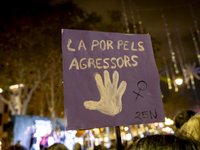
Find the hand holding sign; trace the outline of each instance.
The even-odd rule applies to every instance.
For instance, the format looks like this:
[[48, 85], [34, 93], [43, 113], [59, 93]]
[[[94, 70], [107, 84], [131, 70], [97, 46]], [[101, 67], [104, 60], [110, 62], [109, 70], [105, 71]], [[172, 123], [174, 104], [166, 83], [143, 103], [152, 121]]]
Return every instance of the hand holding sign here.
[[112, 116], [114, 116], [122, 111], [122, 101], [121, 99], [126, 89], [127, 83], [124, 81], [121, 82], [119, 86], [119, 88], [117, 88], [119, 79], [119, 75], [117, 71], [115, 70], [113, 74], [113, 83], [111, 83], [109, 73], [106, 69], [104, 72], [104, 85], [100, 74], [96, 73], [95, 75], [95, 79], [100, 95], [100, 99], [97, 103], [97, 101], [86, 101], [84, 102], [84, 106], [86, 109], [93, 110], [97, 110], [104, 114]]

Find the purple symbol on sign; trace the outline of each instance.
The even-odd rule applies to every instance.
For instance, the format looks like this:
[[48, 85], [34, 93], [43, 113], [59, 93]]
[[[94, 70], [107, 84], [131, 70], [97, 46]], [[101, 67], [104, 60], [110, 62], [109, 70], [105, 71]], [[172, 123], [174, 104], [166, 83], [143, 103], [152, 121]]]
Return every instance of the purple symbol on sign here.
[[139, 81], [137, 84], [137, 86], [139, 90], [139, 92], [138, 93], [134, 91], [132, 92], [134, 93], [138, 96], [136, 96], [136, 101], [139, 95], [141, 97], [144, 98], [143, 96], [139, 94], [141, 90], [144, 91], [147, 87], [147, 85], [145, 81]]

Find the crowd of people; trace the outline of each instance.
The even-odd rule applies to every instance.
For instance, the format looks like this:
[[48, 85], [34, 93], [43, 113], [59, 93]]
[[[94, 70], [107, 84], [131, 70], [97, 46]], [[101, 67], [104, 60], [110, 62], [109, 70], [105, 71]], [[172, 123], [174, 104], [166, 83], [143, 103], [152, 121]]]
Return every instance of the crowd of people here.
[[[137, 136], [133, 137], [130, 141], [127, 141], [122, 144], [120, 148], [119, 147], [118, 148], [116, 143], [110, 144], [112, 145], [108, 148], [107, 148], [101, 145], [99, 145], [92, 147], [86, 149], [89, 150], [200, 150], [200, 114], [197, 114], [193, 111], [189, 110], [185, 110], [180, 112], [174, 117], [175, 133], [173, 134], [160, 134], [148, 135], [142, 138], [141, 138]], [[50, 146], [43, 149], [43, 147], [40, 147], [41, 150], [69, 150], [66, 146], [61, 143], [54, 143], [54, 144]], [[12, 146], [7, 149], [10, 150], [25, 150], [25, 148], [21, 146], [19, 141], [15, 146]], [[81, 144], [77, 143], [73, 146], [73, 150], [82, 150]]]

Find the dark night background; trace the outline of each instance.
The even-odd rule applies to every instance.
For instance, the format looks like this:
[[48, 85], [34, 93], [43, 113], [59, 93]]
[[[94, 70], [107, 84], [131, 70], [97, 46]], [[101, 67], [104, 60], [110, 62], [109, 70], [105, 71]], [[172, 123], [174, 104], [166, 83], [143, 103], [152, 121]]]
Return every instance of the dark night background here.
[[[174, 71], [166, 33], [166, 29], [162, 17], [162, 12], [164, 13], [174, 52], [181, 77], [182, 75], [180, 65], [178, 58], [180, 55], [183, 60], [183, 64], [196, 62], [196, 69], [199, 65], [190, 29], [194, 32], [198, 46], [200, 47], [200, 42], [197, 36], [199, 31], [195, 29], [195, 21], [200, 29], [200, 0], [175, 0], [177, 1], [153, 0], [149, 1], [143, 0], [101, 0], [96, 1], [90, 0], [28, 0], [21, 0], [19, 1], [9, 0], [1, 2], [0, 9], [0, 58], [1, 62], [0, 71], [0, 87], [4, 89], [3, 95], [9, 99], [8, 86], [21, 82], [30, 86], [28, 89], [30, 91], [34, 84], [38, 70], [40, 70], [41, 76], [45, 74], [46, 69], [53, 68], [47, 76], [45, 76], [34, 93], [27, 107], [27, 114], [34, 115], [39, 115], [43, 109], [43, 116], [49, 116], [47, 101], [47, 93], [51, 94], [51, 87], [52, 75], [54, 78], [54, 90], [57, 101], [55, 108], [57, 116], [64, 116], [63, 110], [62, 69], [61, 36], [61, 28], [100, 31], [127, 33], [126, 23], [128, 25], [129, 33], [134, 33], [135, 28], [138, 34], [151, 34], [156, 63], [160, 74], [161, 82], [161, 90], [163, 94], [163, 101], [165, 112], [167, 117], [173, 117], [176, 113], [182, 109], [190, 109], [199, 110], [200, 92], [200, 82], [195, 78], [196, 91], [187, 88], [185, 84], [179, 86], [179, 91], [175, 93], [174, 88], [169, 90], [167, 86], [165, 65], [162, 58], [165, 56], [169, 69], [170, 76]], [[176, 51], [176, 47], [183, 47], [178, 56]], [[194, 93], [195, 91], [199, 99], [195, 98]], [[182, 46], [179, 42], [179, 36], [181, 40]]]

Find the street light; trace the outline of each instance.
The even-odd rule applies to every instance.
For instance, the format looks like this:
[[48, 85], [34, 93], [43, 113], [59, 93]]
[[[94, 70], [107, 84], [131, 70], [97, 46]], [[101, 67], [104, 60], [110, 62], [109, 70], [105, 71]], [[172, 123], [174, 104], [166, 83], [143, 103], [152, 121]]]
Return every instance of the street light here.
[[22, 89], [24, 86], [24, 84], [14, 84], [16, 85], [12, 85], [8, 88], [11, 90], [17, 90], [21, 87]]
[[175, 81], [177, 85], [181, 85], [183, 83], [183, 79], [181, 78], [177, 78]]
[[3, 91], [2, 87], [1, 89], [0, 87], [0, 93], [4, 92]]

